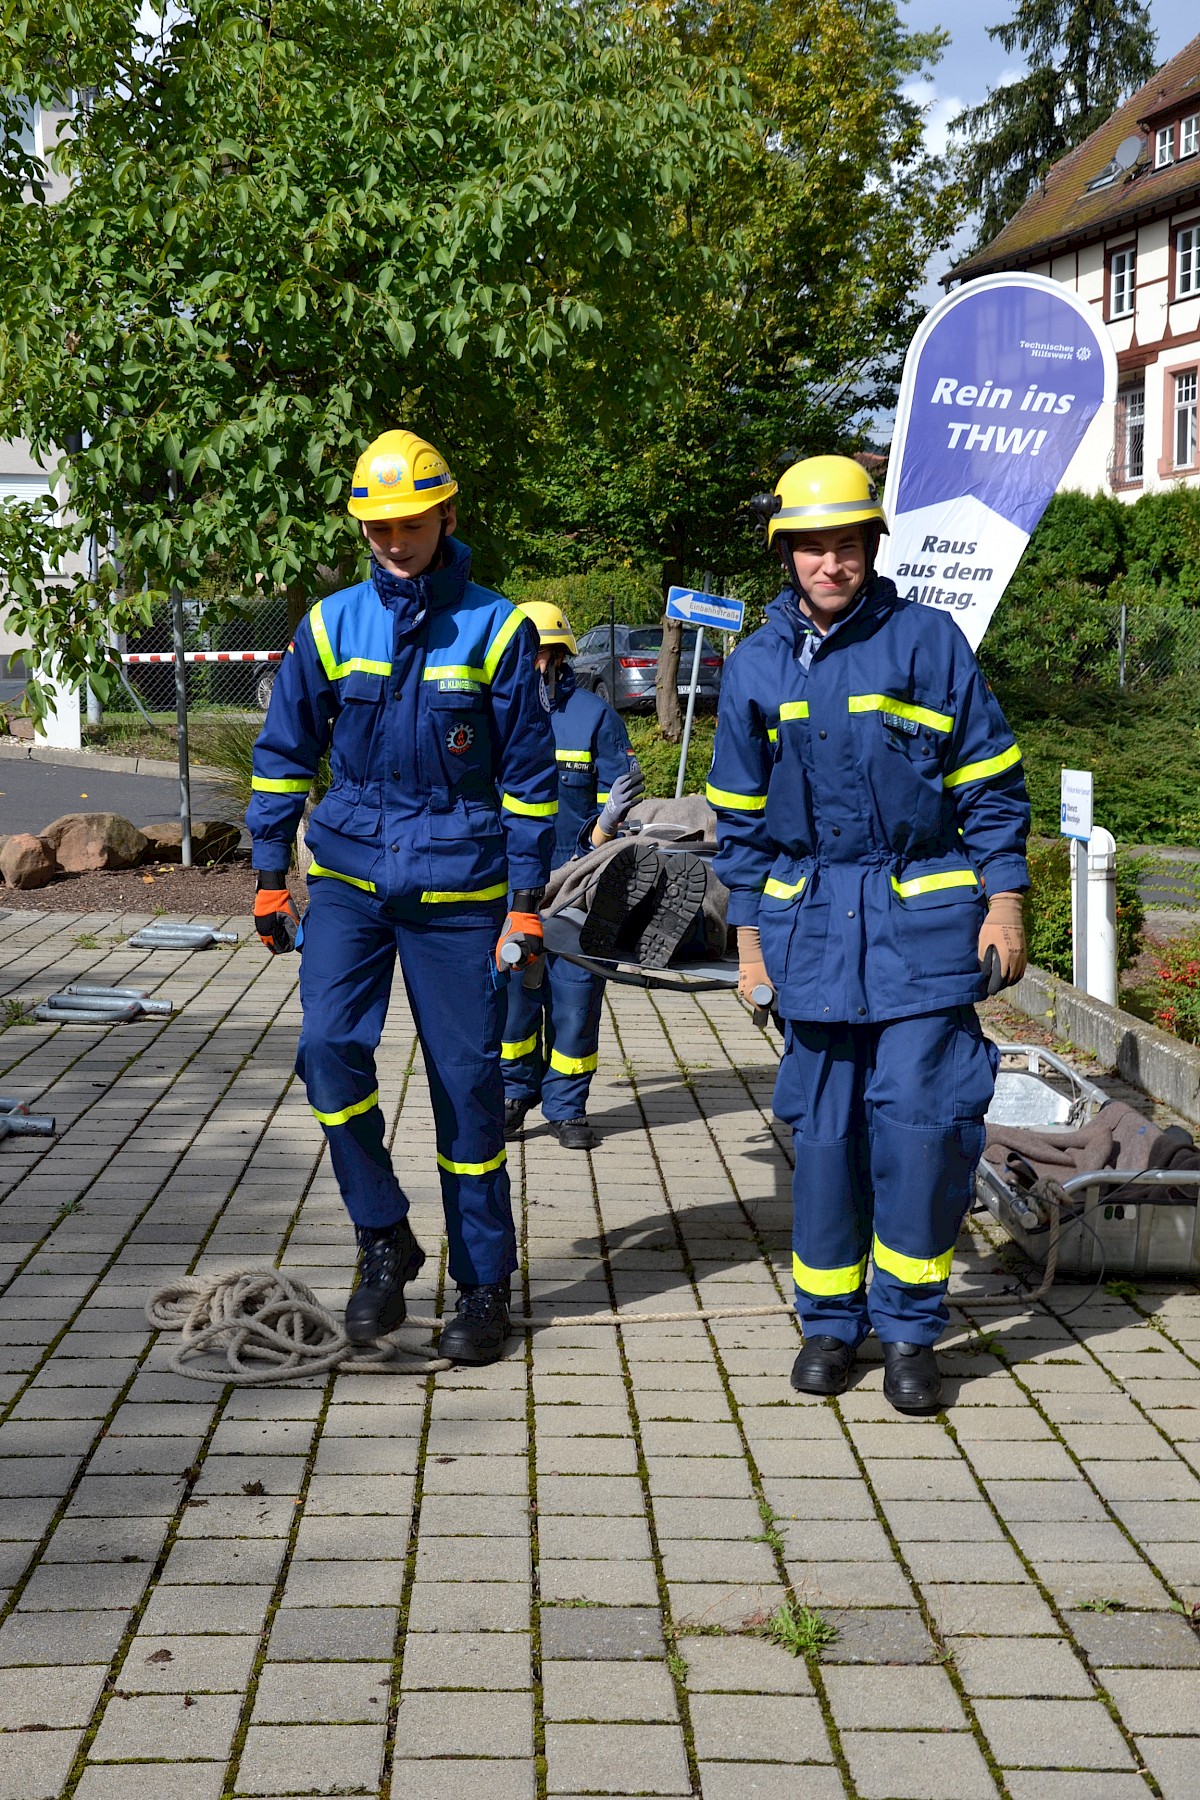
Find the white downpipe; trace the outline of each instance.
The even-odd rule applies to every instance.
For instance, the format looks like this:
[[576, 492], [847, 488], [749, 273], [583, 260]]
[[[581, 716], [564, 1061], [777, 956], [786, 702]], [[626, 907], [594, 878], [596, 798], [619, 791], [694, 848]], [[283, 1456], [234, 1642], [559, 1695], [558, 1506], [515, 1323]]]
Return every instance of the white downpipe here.
[[1087, 848], [1086, 991], [1094, 997], [1116, 1007], [1118, 996], [1116, 909], [1116, 844], [1112, 833], [1101, 827], [1094, 827]]

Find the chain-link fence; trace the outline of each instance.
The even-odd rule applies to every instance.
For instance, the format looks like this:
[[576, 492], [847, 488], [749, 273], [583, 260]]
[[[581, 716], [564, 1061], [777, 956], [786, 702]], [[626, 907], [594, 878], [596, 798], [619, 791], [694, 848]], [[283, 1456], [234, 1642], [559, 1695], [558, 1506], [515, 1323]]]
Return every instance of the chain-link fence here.
[[[215, 712], [261, 714], [268, 704], [278, 659], [289, 641], [287, 602], [281, 597], [252, 602], [233, 612], [225, 602], [218, 610], [193, 600], [183, 601], [185, 654], [187, 658], [187, 700], [189, 713]], [[175, 678], [171, 608], [166, 604], [155, 607], [149, 627], [128, 637], [121, 649], [126, 686], [113, 692], [107, 704], [108, 711], [132, 711], [138, 704], [149, 713], [175, 713]]]
[[1033, 679], [1050, 681], [1056, 685], [1143, 688], [1179, 678], [1200, 685], [1200, 607], [1149, 602], [1118, 603], [1083, 594], [1055, 592], [1040, 605], [1027, 599], [1002, 601], [978, 652], [986, 673], [994, 681]]

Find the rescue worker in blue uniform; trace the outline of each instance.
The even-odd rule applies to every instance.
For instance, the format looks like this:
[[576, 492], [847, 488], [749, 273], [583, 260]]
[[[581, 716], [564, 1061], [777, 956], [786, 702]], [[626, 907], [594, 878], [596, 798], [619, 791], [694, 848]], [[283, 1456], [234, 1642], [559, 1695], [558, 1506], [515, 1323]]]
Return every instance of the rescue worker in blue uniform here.
[[1020, 977], [1025, 961], [1022, 904], [1029, 811], [1018, 746], [963, 634], [950, 616], [906, 600], [873, 567], [885, 517], [867, 472], [847, 457], [813, 457], [793, 465], [759, 505], [787, 582], [760, 627], [726, 663], [708, 796], [718, 815], [717, 872], [730, 890], [729, 921], [737, 927], [742, 994], [765, 982], [774, 988], [786, 1038], [774, 1108], [794, 1129], [793, 1277], [804, 1342], [791, 1376], [797, 1390], [828, 1395], [845, 1390], [859, 1343], [873, 1330], [883, 1346], [885, 1395], [901, 1412], [935, 1411], [942, 1396], [934, 1346], [948, 1319], [945, 1297], [956, 1239], [971, 1197], [996, 1070], [996, 1051], [982, 1034], [973, 1003]]
[[331, 784], [308, 823], [309, 901], [301, 932], [302, 1025], [296, 1066], [328, 1141], [331, 1162], [360, 1247], [360, 1280], [346, 1307], [346, 1334], [360, 1344], [394, 1329], [405, 1317], [404, 1288], [424, 1262], [387, 1149], [375, 1064], [397, 956], [421, 1043], [434, 1110], [437, 1153], [457, 1311], [440, 1336], [441, 1353], [463, 1363], [486, 1363], [501, 1355], [508, 1329], [509, 1278], [518, 1264], [503, 1132], [500, 949], [511, 938], [527, 956], [541, 951], [539, 903], [549, 871], [557, 804], [557, 780], [547, 698], [534, 664], [534, 633], [519, 609], [469, 578], [469, 550], [455, 539], [457, 483], [439, 452], [410, 431], [390, 431], [371, 443], [355, 469], [349, 506], [371, 548], [369, 579], [323, 599], [306, 614], [282, 662], [253, 759], [253, 799], [247, 815], [257, 873], [256, 926], [268, 949], [287, 951], [297, 936], [285, 879], [298, 821], [323, 753], [330, 751]]
[[[594, 1147], [597, 1137], [585, 1111], [597, 1060], [603, 985], [601, 979], [561, 957], [547, 956], [542, 984], [536, 989], [515, 978], [508, 989], [507, 1019], [501, 1049], [504, 1072], [506, 1137], [518, 1137], [529, 1109], [539, 1102], [550, 1130], [564, 1148], [585, 1151]], [[538, 635], [537, 664], [549, 693], [558, 777], [558, 805], [552, 865], [557, 868], [578, 854], [580, 835], [591, 820], [590, 841], [598, 846], [616, 835], [620, 823], [642, 792], [645, 784], [622, 719], [608, 702], [579, 685], [568, 658], [577, 654], [577, 642], [562, 611], [548, 602], [531, 602], [522, 607]]]

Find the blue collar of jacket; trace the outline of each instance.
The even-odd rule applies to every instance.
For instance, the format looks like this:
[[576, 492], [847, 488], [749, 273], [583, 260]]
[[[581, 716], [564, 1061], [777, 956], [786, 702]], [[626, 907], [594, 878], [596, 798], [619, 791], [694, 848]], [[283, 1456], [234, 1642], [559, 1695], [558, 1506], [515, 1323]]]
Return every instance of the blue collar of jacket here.
[[821, 648], [834, 640], [852, 625], [870, 626], [880, 621], [896, 608], [898, 601], [897, 589], [889, 578], [874, 574], [869, 577], [859, 598], [851, 609], [837, 617], [826, 634], [820, 634], [813, 623], [801, 610], [794, 589], [786, 586], [766, 608], [766, 617], [797, 654], [805, 648], [805, 638], [817, 638], [817, 644], [806, 661]]
[[429, 612], [442, 610], [461, 602], [469, 577], [471, 560], [469, 547], [452, 537], [445, 537], [440, 565], [410, 579], [398, 577], [381, 566], [372, 555], [370, 577], [381, 603], [396, 615], [397, 627], [402, 630], [418, 628]]
[[551, 703], [553, 711], [562, 710], [578, 688], [577, 677], [569, 662], [564, 661], [560, 666], [556, 676], [553, 697]]

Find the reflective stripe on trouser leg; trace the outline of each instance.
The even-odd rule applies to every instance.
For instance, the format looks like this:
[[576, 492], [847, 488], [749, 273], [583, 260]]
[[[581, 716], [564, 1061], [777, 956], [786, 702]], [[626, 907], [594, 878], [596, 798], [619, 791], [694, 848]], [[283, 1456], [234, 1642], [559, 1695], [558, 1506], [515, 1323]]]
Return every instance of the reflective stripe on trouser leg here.
[[983, 1037], [973, 1008], [963, 1008], [881, 1025], [867, 1090], [871, 1120], [871, 1169], [875, 1196], [873, 1274], [867, 1302], [871, 1323], [880, 1340], [934, 1345], [948, 1321], [945, 1298], [956, 1240], [973, 1195], [974, 1171], [984, 1145], [983, 1119], [994, 1088], [996, 1051]]
[[504, 907], [502, 902], [445, 920], [424, 915], [396, 922], [396, 937], [404, 980], [420, 1038], [434, 1112], [439, 1170], [449, 1247], [449, 1273], [458, 1285], [502, 1281], [518, 1267], [503, 1130], [503, 1081], [500, 1056], [503, 996], [491, 983], [491, 960]]
[[604, 982], [587, 971], [561, 958], [549, 957], [544, 983], [547, 990], [547, 1068], [542, 1080], [542, 1113], [547, 1119], [565, 1120], [584, 1116], [597, 1059]]
[[540, 988], [527, 989], [519, 973], [509, 977], [506, 990], [506, 1010], [501, 1047], [502, 1074], [505, 1099], [536, 1103], [541, 1095], [543, 1067], [542, 1042], [542, 1018], [545, 992], [545, 977]]
[[870, 1238], [871, 1206], [861, 1099], [861, 1080], [869, 1028], [846, 1026], [823, 1028], [789, 1022], [774, 1098], [774, 1112], [793, 1126], [795, 1173], [793, 1181], [793, 1275], [797, 1310], [806, 1336], [829, 1335], [857, 1345], [868, 1332], [864, 1278]]
[[377, 900], [341, 882], [325, 881], [312, 884], [301, 953], [300, 982], [303, 1020], [295, 1065], [328, 1141], [331, 1163], [344, 1202], [355, 1224], [379, 1227], [394, 1223], [406, 1215], [409, 1201], [395, 1178], [384, 1137], [384, 1119], [378, 1103], [375, 1056], [387, 1008], [395, 959], [394, 930], [381, 916]]

